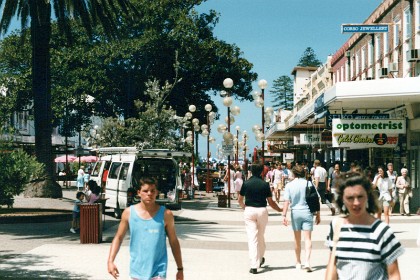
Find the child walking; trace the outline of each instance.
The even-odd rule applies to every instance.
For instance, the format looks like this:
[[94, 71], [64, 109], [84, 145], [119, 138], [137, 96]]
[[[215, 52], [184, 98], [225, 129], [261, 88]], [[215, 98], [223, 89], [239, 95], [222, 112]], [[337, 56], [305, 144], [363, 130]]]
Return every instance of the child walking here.
[[83, 202], [85, 195], [83, 192], [77, 192], [72, 215], [73, 219], [72, 220], [72, 226], [70, 230], [70, 232], [75, 233], [79, 229], [80, 219], [80, 204]]

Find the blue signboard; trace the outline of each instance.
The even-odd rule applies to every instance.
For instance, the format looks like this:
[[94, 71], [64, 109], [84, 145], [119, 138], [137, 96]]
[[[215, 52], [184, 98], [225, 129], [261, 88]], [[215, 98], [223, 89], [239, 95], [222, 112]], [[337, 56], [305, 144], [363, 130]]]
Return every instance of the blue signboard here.
[[342, 33], [384, 33], [389, 31], [389, 26], [385, 24], [367, 25], [369, 24], [342, 24], [341, 31], [342, 29]]

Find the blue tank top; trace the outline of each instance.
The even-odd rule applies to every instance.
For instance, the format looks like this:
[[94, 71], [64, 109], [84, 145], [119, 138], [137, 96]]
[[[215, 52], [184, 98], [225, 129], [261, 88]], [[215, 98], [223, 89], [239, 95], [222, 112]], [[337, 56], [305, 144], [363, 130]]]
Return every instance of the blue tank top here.
[[158, 277], [166, 278], [167, 266], [167, 258], [166, 235], [164, 221], [164, 217], [165, 207], [161, 206], [153, 218], [149, 219], [142, 219], [138, 214], [133, 204], [130, 208], [129, 228], [130, 230], [130, 277], [142, 280], [149, 280], [154, 277]]

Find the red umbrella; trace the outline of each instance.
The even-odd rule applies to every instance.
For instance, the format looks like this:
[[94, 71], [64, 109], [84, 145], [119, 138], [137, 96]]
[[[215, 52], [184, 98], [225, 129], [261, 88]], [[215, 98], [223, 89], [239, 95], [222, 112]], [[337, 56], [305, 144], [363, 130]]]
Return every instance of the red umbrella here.
[[[64, 155], [62, 156], [56, 157], [54, 160], [55, 163], [65, 163], [66, 161], [66, 155]], [[78, 158], [72, 155], [69, 155], [67, 156], [68, 162], [72, 162], [76, 160]]]
[[80, 159], [81, 162], [88, 162], [86, 163], [96, 162], [98, 161], [98, 157], [92, 155], [90, 156], [81, 156]]

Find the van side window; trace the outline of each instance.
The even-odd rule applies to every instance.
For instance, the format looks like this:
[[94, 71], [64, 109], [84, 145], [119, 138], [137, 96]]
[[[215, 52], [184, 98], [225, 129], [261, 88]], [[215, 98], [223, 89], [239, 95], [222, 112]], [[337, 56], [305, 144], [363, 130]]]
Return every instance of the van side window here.
[[99, 174], [101, 167], [104, 163], [103, 161], [100, 161], [96, 163], [91, 175], [92, 176], [97, 177]]
[[108, 176], [108, 178], [113, 179], [117, 179], [118, 177], [119, 172], [121, 168], [122, 164], [121, 162], [113, 162], [110, 169]]
[[126, 180], [127, 178], [128, 172], [130, 164], [131, 163], [123, 163], [120, 174], [120, 180]]

